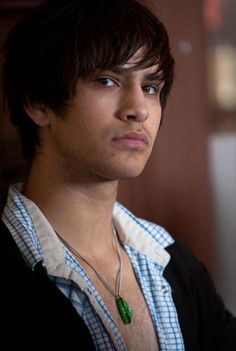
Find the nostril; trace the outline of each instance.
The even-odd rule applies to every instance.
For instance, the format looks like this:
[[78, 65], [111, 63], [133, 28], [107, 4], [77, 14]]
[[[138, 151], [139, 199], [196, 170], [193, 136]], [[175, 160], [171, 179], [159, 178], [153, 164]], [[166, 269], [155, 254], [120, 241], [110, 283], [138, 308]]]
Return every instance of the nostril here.
[[137, 107], [131, 108], [130, 106], [124, 105], [119, 109], [118, 109], [115, 116], [124, 121], [137, 122], [141, 123], [145, 121], [148, 117], [149, 113], [148, 109], [145, 107]]
[[133, 115], [128, 115], [126, 118], [129, 120], [136, 120], [136, 117]]

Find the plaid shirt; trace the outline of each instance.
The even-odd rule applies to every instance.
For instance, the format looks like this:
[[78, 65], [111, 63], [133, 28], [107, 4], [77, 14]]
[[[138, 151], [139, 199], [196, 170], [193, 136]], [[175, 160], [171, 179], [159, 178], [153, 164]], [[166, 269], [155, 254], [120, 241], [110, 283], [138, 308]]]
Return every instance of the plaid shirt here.
[[[71, 302], [89, 329], [97, 350], [115, 350], [126, 351], [125, 344], [119, 331], [101, 297], [87, 274], [69, 251], [59, 240], [50, 224], [40, 210], [35, 204], [20, 193], [22, 185], [18, 184], [10, 187], [7, 201], [2, 218], [16, 242], [26, 263], [33, 269], [38, 262], [42, 261], [47, 270], [49, 276]], [[157, 225], [136, 217], [118, 202], [114, 205], [113, 218], [114, 224], [118, 231], [125, 238], [123, 244], [132, 264], [146, 301], [149, 308], [155, 330], [158, 338], [161, 351], [184, 351], [184, 344], [176, 310], [172, 297], [170, 286], [163, 276], [163, 272], [170, 258], [165, 248], [174, 242], [173, 238], [161, 227]]]

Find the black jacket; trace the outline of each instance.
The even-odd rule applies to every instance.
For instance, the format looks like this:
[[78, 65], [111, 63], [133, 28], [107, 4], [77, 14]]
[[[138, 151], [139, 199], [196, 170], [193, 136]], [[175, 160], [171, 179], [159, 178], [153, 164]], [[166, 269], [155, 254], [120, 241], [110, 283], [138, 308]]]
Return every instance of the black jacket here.
[[[6, 350], [12, 350], [16, 344], [18, 349], [29, 350], [35, 349], [68, 350], [95, 350], [90, 334], [86, 326], [70, 302], [50, 280], [41, 264], [37, 264], [34, 271], [30, 270], [22, 257], [14, 240], [5, 225], [0, 221], [0, 256], [1, 278], [0, 299], [1, 303], [0, 310], [0, 337], [1, 345], [6, 345]], [[236, 319], [226, 310], [222, 301], [215, 291], [213, 284], [205, 268], [182, 243], [176, 242], [166, 249], [172, 257], [164, 272], [165, 277], [171, 285], [174, 299], [184, 339], [186, 351], [236, 351]]]

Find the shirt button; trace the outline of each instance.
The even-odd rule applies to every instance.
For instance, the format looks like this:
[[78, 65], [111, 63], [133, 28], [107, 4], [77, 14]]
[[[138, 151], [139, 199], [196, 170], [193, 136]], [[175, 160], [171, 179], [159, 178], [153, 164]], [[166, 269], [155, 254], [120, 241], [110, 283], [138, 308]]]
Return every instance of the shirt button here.
[[168, 293], [168, 286], [163, 285], [161, 288], [161, 292], [164, 294]]
[[92, 293], [90, 289], [88, 288], [86, 289], [89, 295], [93, 294]]

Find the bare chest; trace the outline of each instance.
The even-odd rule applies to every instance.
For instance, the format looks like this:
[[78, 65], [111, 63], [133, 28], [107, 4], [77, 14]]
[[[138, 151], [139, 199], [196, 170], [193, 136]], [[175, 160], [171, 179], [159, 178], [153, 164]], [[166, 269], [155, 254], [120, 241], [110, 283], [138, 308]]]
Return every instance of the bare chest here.
[[123, 297], [127, 300], [133, 311], [132, 319], [130, 324], [124, 324], [121, 318], [114, 302], [114, 297], [112, 300], [106, 296], [103, 297], [106, 304], [112, 315], [115, 322], [116, 323], [124, 341], [128, 351], [142, 351], [146, 350], [151, 351], [155, 351], [159, 350], [157, 337], [154, 328], [146, 303], [142, 295], [140, 290], [138, 290], [135, 283], [133, 287], [137, 290], [127, 291], [123, 291]]
[[[130, 324], [124, 324], [121, 318], [116, 305], [116, 301], [113, 295], [105, 289], [103, 285], [96, 276], [91, 271], [90, 274], [92, 279], [104, 302], [111, 314], [123, 338], [127, 351], [159, 351], [157, 336], [152, 321], [148, 307], [136, 278], [130, 261], [127, 255], [123, 257], [124, 263], [124, 270], [122, 278], [121, 295], [129, 304], [133, 312], [132, 320]], [[103, 273], [107, 275], [107, 271]]]

